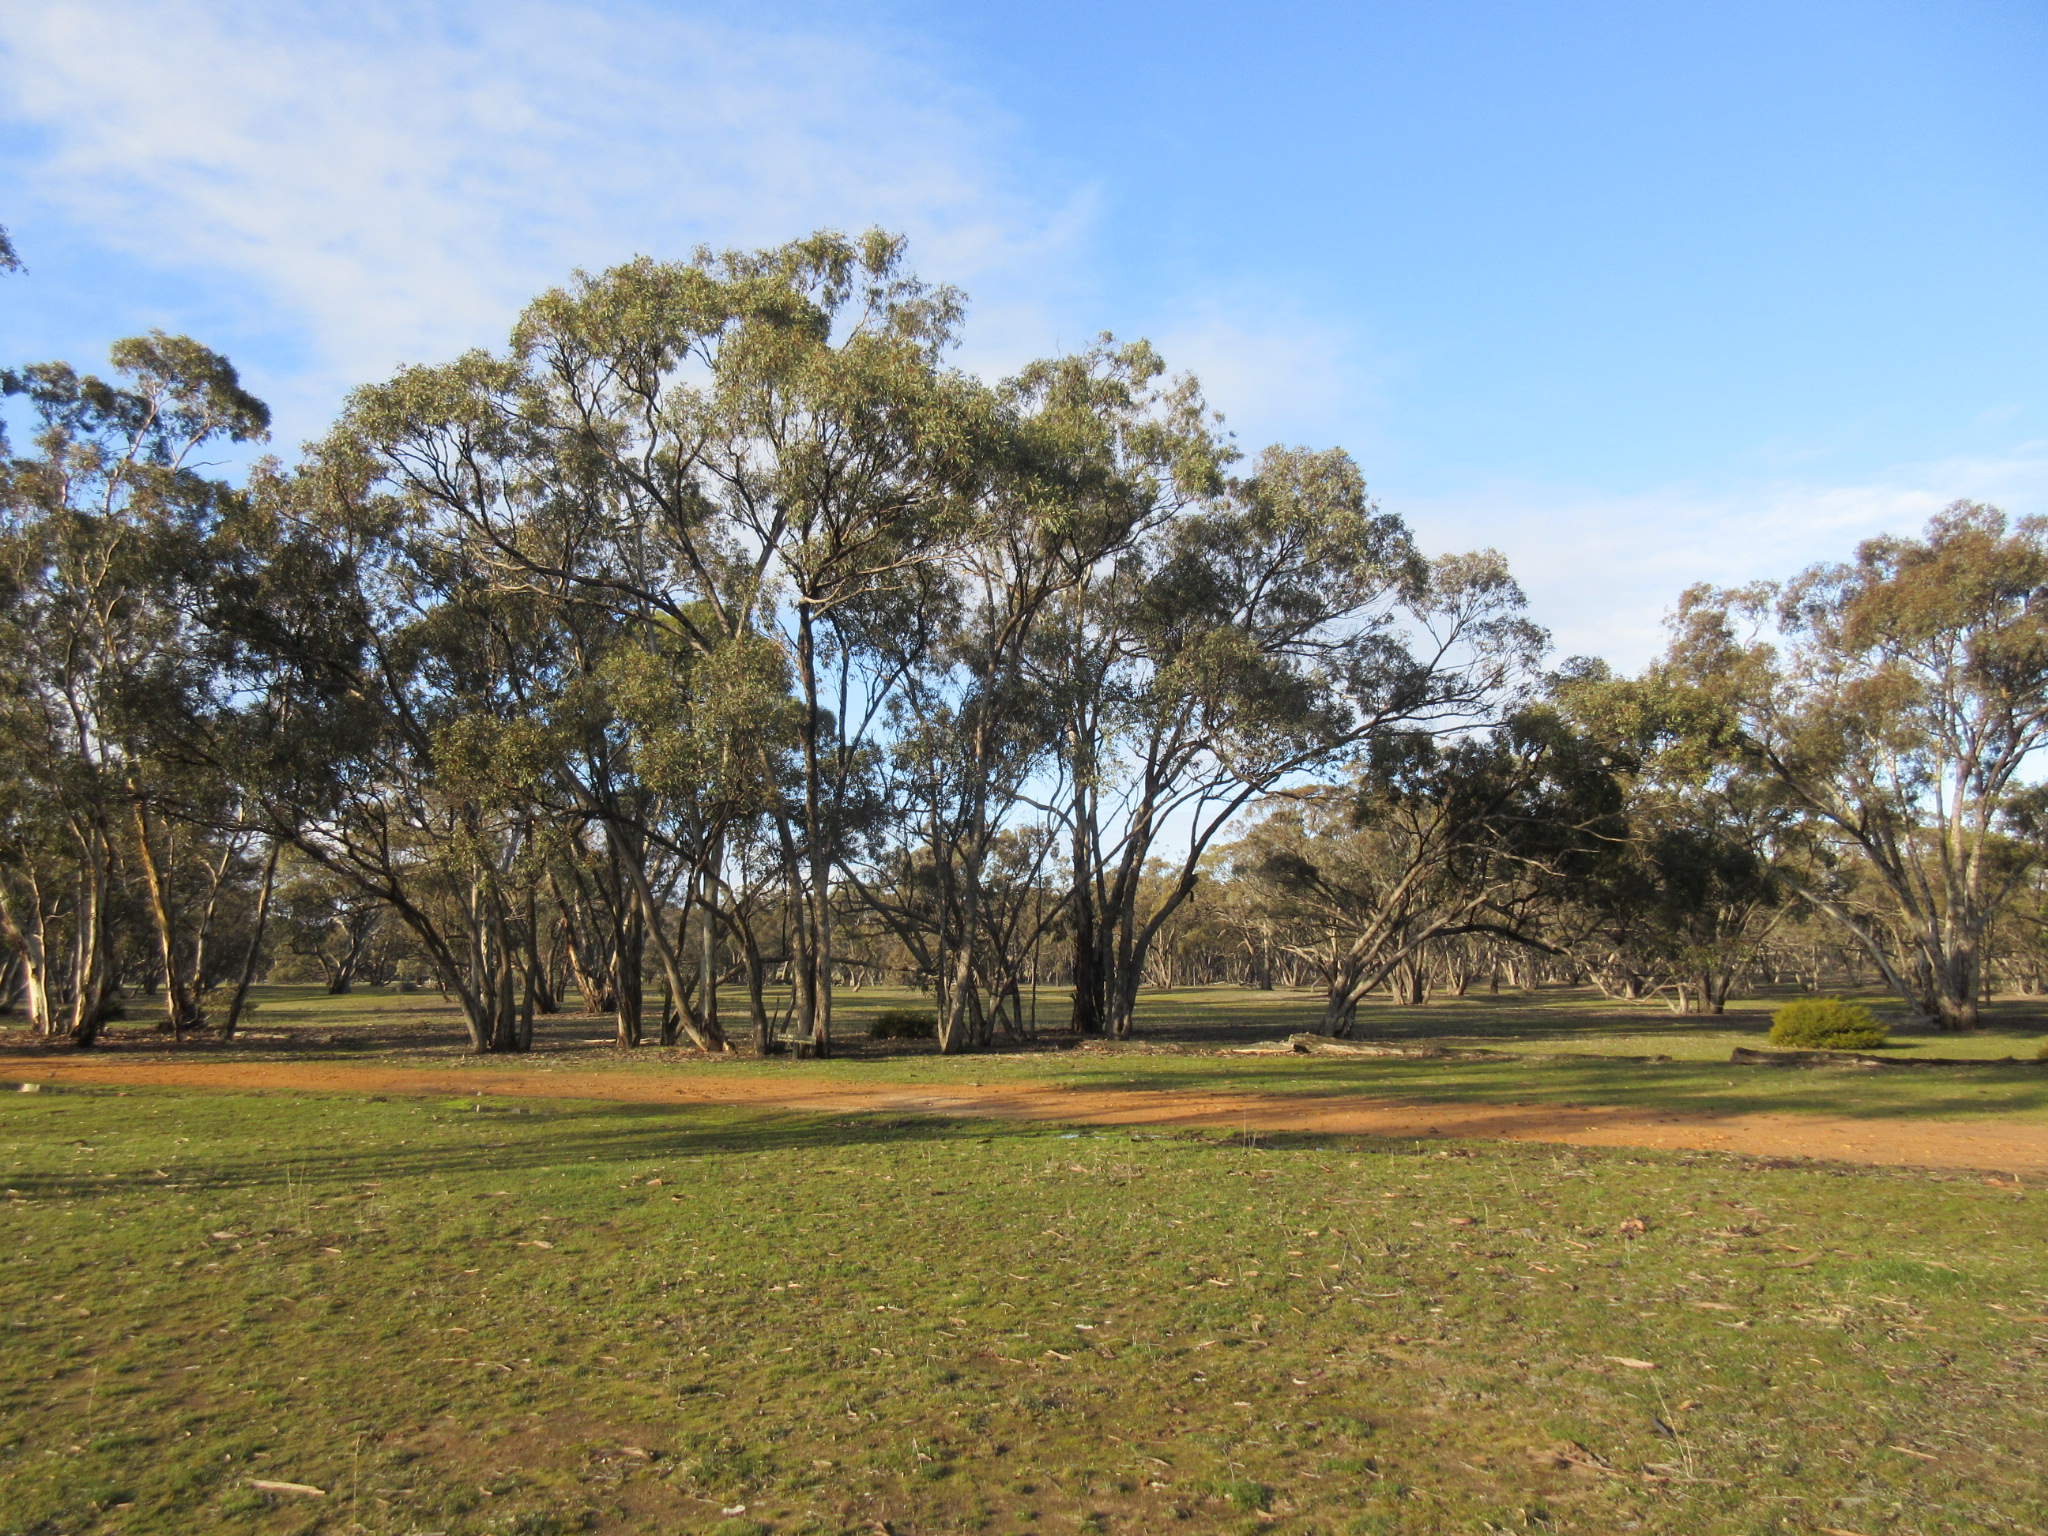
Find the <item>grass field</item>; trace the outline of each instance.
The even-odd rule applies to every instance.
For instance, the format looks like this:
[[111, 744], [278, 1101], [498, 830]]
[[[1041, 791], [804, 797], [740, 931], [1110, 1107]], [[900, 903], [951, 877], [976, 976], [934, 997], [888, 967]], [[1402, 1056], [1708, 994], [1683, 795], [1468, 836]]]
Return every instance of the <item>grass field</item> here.
[[[1923, 1533], [2048, 1530], [2048, 1212], [2013, 1179], [1528, 1145], [1223, 1136], [577, 1102], [575, 1070], [622, 1061], [586, 1018], [553, 1024], [533, 1070], [561, 1071], [559, 1100], [74, 1090], [0, 1098], [7, 1232], [0, 1249], [0, 1536], [113, 1532], [554, 1533], [1407, 1532]], [[1197, 993], [1156, 1000], [1182, 1013], [1136, 1047], [951, 1060], [872, 1046], [836, 1062], [728, 1062], [715, 1071], [993, 1079], [1002, 1073], [1313, 1092], [1344, 1082], [1416, 1094], [1707, 1097], [1882, 1115], [2043, 1115], [2039, 1074], [2007, 1068], [1737, 1073], [1706, 1058], [1761, 1031], [1755, 1010], [1711, 1031], [1571, 999], [1388, 1011], [1390, 1026], [1569, 1057], [1643, 1038], [1678, 1062], [1354, 1062], [1213, 1055], [1210, 1045], [1283, 1033], [1301, 999]], [[451, 1016], [431, 997], [325, 999], [278, 989], [237, 1053], [447, 1062]], [[2008, 1015], [1996, 1053], [2032, 1056], [2037, 1024]], [[675, 1054], [646, 1050], [632, 1070], [674, 1071]]]
[[[1419, 1008], [1371, 1003], [1360, 1012], [1360, 1035], [1393, 1040], [1434, 1039], [1533, 1051], [1664, 1054], [1681, 1060], [1725, 1060], [1733, 1045], [1758, 1046], [1768, 1031], [1771, 1011], [1795, 992], [1736, 1000], [1721, 1017], [1678, 1016], [1657, 1005], [1610, 1001], [1584, 989], [1546, 988], [1540, 992], [1441, 998]], [[1136, 1046], [1157, 1048], [1214, 1048], [1265, 1040], [1312, 1027], [1322, 1008], [1315, 992], [1198, 987], [1147, 991], [1140, 996]], [[252, 994], [259, 1007], [248, 1023], [252, 1034], [370, 1027], [410, 1046], [436, 1041], [447, 1049], [462, 1050], [459, 1014], [435, 993], [368, 989], [337, 999], [311, 986], [257, 986]], [[1988, 1028], [1956, 1036], [1913, 1023], [1884, 995], [1860, 996], [1892, 1029], [1898, 1056], [2030, 1057], [2048, 1041], [2048, 997], [2004, 999], [1987, 1008]], [[857, 1052], [877, 1050], [863, 1041], [869, 1019], [882, 1010], [932, 1007], [929, 995], [893, 986], [839, 991], [834, 1012], [842, 1045]], [[609, 1034], [609, 1020], [587, 1015], [562, 1015], [540, 1021], [543, 1038], [592, 1041]], [[1038, 1011], [1046, 1034], [1062, 1028], [1068, 1004], [1064, 990], [1046, 988]], [[924, 1054], [930, 1047], [883, 1047], [892, 1056]], [[744, 1020], [727, 1011], [726, 1026], [744, 1029]], [[131, 1026], [115, 1030], [117, 1037], [139, 1032]], [[145, 1004], [129, 1004], [141, 1021]]]
[[[1111, 1531], [2035, 1531], [2043, 1528], [2048, 1290], [2041, 1202], [1977, 1178], [1762, 1168], [1712, 1156], [1629, 1156], [1546, 1148], [1235, 1140], [663, 1110], [142, 1093], [15, 1095], [1, 1106], [9, 1207], [3, 1290], [12, 1335], [0, 1367], [0, 1532]], [[308, 1484], [324, 1495], [264, 1492], [252, 1479]]]
[[[1603, 1104], [1680, 1111], [1822, 1113], [1891, 1118], [2018, 1118], [2048, 1124], [2048, 1070], [1990, 1066], [1873, 1072], [1789, 1071], [1729, 1066], [1731, 1048], [1764, 1044], [1773, 999], [1738, 1004], [1720, 1019], [1687, 1018], [1565, 991], [1441, 1002], [1421, 1008], [1374, 1007], [1365, 1019], [1376, 1037], [1501, 1051], [1499, 1060], [1399, 1060], [1219, 1055], [1217, 1050], [1276, 1039], [1313, 1021], [1318, 1006], [1311, 994], [1206, 988], [1144, 994], [1137, 1039], [1064, 1051], [1051, 1044], [955, 1057], [939, 1057], [928, 1043], [866, 1041], [866, 1020], [877, 1010], [930, 1003], [903, 990], [872, 988], [840, 995], [840, 1056], [829, 1062], [726, 1057], [716, 1070], [734, 1075], [941, 1084], [1061, 1081], [1079, 1086], [1253, 1091], [1284, 1096], [1358, 1092], [1415, 1100], [1499, 1104]], [[562, 1073], [596, 1069], [661, 1074], [704, 1063], [696, 1053], [648, 1047], [629, 1052], [610, 1045], [608, 1019], [561, 1015], [541, 1022], [533, 1058], [468, 1056], [455, 1006], [431, 994], [364, 993], [332, 999], [315, 987], [260, 988], [252, 1030], [227, 1053], [249, 1059], [315, 1059]], [[1895, 1026], [1894, 1057], [2034, 1058], [2048, 1040], [2048, 999], [1995, 1004], [1990, 1028], [1962, 1036]], [[109, 1042], [122, 1051], [158, 1052], [170, 1043], [144, 1025], [113, 1030]], [[1048, 1022], [1060, 1014], [1064, 999], [1048, 992], [1042, 1010]], [[203, 1058], [223, 1054], [216, 1044], [186, 1047]]]

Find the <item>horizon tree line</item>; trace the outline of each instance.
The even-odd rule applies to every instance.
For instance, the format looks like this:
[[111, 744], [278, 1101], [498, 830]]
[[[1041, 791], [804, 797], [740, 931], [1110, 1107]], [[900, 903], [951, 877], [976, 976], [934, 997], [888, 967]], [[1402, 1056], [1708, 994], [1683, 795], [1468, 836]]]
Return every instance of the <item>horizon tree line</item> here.
[[1916, 539], [1879, 538], [1786, 584], [1684, 593], [1665, 656], [1633, 678], [1583, 658], [1558, 664], [1497, 553], [1427, 555], [1341, 449], [1240, 452], [1192, 378], [1111, 335], [991, 384], [952, 366], [965, 300], [907, 270], [902, 240], [875, 232], [584, 273], [528, 305], [505, 346], [361, 387], [302, 456], [220, 475], [207, 452], [266, 439], [270, 414], [210, 348], [160, 332], [116, 344], [107, 379], [48, 362], [0, 374], [29, 436], [0, 479], [0, 988], [38, 1033], [86, 1046], [148, 996], [167, 1030], [234, 1033], [262, 974], [426, 979], [458, 1002], [474, 1050], [525, 1050], [536, 1020], [569, 1004], [612, 1016], [617, 1041], [830, 1054], [837, 989], [885, 978], [929, 989], [942, 1051], [1034, 1033], [1040, 984], [1059, 989], [1065, 1029], [1120, 1038], [1135, 1028], [1141, 989], [1188, 976], [1318, 988], [1328, 1033], [1361, 1030], [1361, 1003], [1543, 975], [1710, 1013], [1761, 976], [1868, 973], [1944, 1028], [1973, 1028], [1992, 964], [2031, 987], [2045, 925], [2036, 753], [2048, 728], [2048, 525], [1958, 502]]

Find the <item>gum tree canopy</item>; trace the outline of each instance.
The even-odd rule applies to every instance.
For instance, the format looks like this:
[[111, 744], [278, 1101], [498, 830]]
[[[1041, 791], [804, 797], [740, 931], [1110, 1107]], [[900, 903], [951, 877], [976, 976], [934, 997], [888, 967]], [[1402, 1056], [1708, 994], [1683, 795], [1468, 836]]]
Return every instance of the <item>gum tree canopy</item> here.
[[1684, 595], [1666, 670], [1715, 707], [1700, 717], [1732, 763], [1769, 781], [1804, 814], [1828, 857], [1793, 882], [1796, 890], [1861, 944], [1898, 995], [1949, 1030], [1976, 1028], [1987, 930], [1994, 916], [2037, 861], [2043, 792], [2028, 774], [2048, 736], [2048, 519], [2010, 519], [1993, 507], [1959, 501], [1934, 518], [1921, 539], [1881, 538], [1865, 542], [1850, 563], [1816, 566], [1788, 584], [1726, 590], [1698, 587]]
[[332, 987], [430, 980], [459, 1004], [473, 1050], [522, 1052], [573, 991], [621, 1043], [831, 1053], [835, 988], [886, 980], [929, 992], [941, 1051], [1029, 1039], [1044, 1014], [1075, 1035], [1132, 1033], [1144, 988], [1230, 981], [1321, 989], [1326, 1031], [1370, 1031], [1369, 1000], [1555, 979], [1711, 1011], [1757, 982], [1880, 975], [1927, 1016], [1967, 1029], [1994, 977], [2036, 986], [2048, 971], [2037, 752], [2048, 724], [2048, 525], [1958, 503], [1917, 539], [1883, 539], [1785, 585], [1687, 593], [1669, 655], [1638, 679], [1582, 658], [1540, 675], [1547, 640], [1497, 553], [1429, 554], [1342, 449], [1276, 445], [1242, 456], [1199, 389], [1142, 342], [1109, 337], [988, 382], [954, 365], [965, 300], [911, 272], [899, 238], [822, 232], [774, 249], [628, 261], [538, 296], [501, 348], [366, 384], [295, 466], [261, 459], [228, 476], [209, 461], [265, 434], [269, 415], [217, 353], [163, 334], [120, 343], [105, 379], [54, 362], [0, 373], [21, 452], [0, 448], [0, 1008], [86, 1047], [110, 1019], [230, 1034], [268, 961]]

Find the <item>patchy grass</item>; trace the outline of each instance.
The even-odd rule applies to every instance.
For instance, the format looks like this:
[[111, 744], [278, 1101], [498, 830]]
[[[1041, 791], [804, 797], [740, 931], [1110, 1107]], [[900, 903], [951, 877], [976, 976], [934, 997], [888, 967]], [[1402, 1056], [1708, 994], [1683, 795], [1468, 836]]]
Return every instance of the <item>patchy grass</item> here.
[[[2045, 1210], [2037, 1196], [1973, 1177], [1768, 1167], [1718, 1157], [1288, 1139], [1268, 1143], [1005, 1125], [845, 1120], [578, 1104], [136, 1093], [18, 1095], [0, 1102], [7, 1230], [0, 1284], [10, 1335], [0, 1361], [0, 1533], [157, 1532], [1152, 1532], [1956, 1532], [2048, 1529]], [[257, 1479], [320, 1487], [321, 1496], [258, 1490]]]
[[[1572, 991], [1448, 1000], [1420, 1008], [1375, 1007], [1368, 1017], [1374, 1037], [1498, 1050], [1494, 1060], [1219, 1055], [1248, 1041], [1270, 1041], [1312, 1022], [1318, 1004], [1311, 994], [1204, 988], [1145, 994], [1137, 1039], [1063, 1049], [1056, 1039], [985, 1053], [942, 1058], [930, 1042], [866, 1039], [874, 1015], [929, 1003], [901, 988], [866, 988], [838, 999], [839, 1054], [831, 1062], [722, 1057], [714, 1070], [744, 1076], [956, 1085], [1028, 1080], [1095, 1088], [1176, 1089], [1303, 1096], [1343, 1095], [1503, 1105], [1608, 1105], [1674, 1111], [1811, 1113], [1875, 1118], [2048, 1120], [2048, 1069], [2031, 1065], [2048, 1027], [2031, 1000], [1998, 1004], [1990, 1028], [1962, 1036], [1904, 1029], [1894, 1018], [1891, 1055], [1984, 1058], [1987, 1065], [1889, 1070], [1786, 1070], [1729, 1065], [1732, 1047], [1764, 1045], [1777, 997], [1747, 1000], [1719, 1019], [1686, 1018]], [[562, 1014], [541, 1022], [532, 1056], [470, 1057], [455, 1008], [431, 993], [364, 992], [333, 999], [314, 987], [266, 987], [250, 1036], [226, 1048], [203, 1039], [176, 1049], [198, 1055], [305, 1061], [310, 1058], [570, 1075], [596, 1069], [664, 1075], [711, 1066], [692, 1050], [625, 1050], [611, 1045], [609, 1019]], [[166, 1037], [132, 1024], [110, 1032], [109, 1053], [151, 1055], [174, 1050]], [[18, 1033], [0, 1043], [0, 1072], [32, 1078], [36, 1049]], [[1043, 1021], [1063, 1016], [1064, 997], [1048, 991], [1040, 1003]], [[2030, 1064], [2018, 1067], [1989, 1064], [2009, 1055]]]

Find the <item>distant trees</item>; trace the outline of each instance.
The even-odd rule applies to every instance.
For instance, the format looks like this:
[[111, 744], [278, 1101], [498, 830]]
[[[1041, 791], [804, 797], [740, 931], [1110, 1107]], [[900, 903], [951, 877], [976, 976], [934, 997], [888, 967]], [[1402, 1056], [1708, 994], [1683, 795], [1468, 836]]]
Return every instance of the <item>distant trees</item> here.
[[[1543, 639], [1521, 614], [1522, 596], [1495, 556], [1423, 560], [1402, 523], [1371, 504], [1356, 465], [1344, 453], [1271, 449], [1246, 478], [1227, 481], [1210, 504], [1175, 522], [1079, 609], [1074, 640], [1048, 684], [1070, 701], [1066, 737], [1072, 888], [1074, 1028], [1127, 1035], [1149, 947], [1160, 927], [1196, 887], [1203, 853], [1244, 808], [1291, 778], [1336, 767], [1378, 737], [1403, 730], [1453, 731], [1487, 723], [1509, 698]], [[1172, 842], [1174, 874], [1142, 906], [1143, 877], [1155, 849]]]
[[216, 353], [161, 334], [119, 344], [111, 383], [51, 363], [4, 376], [36, 425], [0, 485], [0, 979], [38, 1031], [89, 1045], [104, 1022], [152, 995], [168, 1030], [236, 1027], [250, 982], [275, 956], [342, 993], [364, 976], [429, 978], [460, 1006], [473, 1049], [518, 1052], [566, 1001], [611, 1016], [616, 1040], [829, 1053], [836, 987], [885, 976], [931, 989], [942, 1051], [978, 1048], [1054, 1020], [1079, 1033], [1130, 1034], [1144, 986], [1198, 978], [1319, 987], [1330, 1032], [1357, 1031], [1363, 1002], [1546, 972], [1709, 1011], [1763, 972], [1817, 976], [1830, 922], [1918, 1006], [1967, 1027], [1994, 951], [2025, 967], [2040, 945], [2037, 798], [2024, 769], [2043, 731], [2042, 529], [1972, 506], [1780, 589], [1688, 593], [1669, 656], [1634, 680], [1587, 662], [1539, 676], [1546, 641], [1497, 555], [1426, 556], [1343, 451], [1274, 447], [1241, 461], [1193, 381], [1113, 337], [989, 384], [950, 366], [962, 299], [909, 273], [900, 241], [875, 233], [581, 275], [527, 307], [507, 345], [363, 387], [298, 465], [262, 460], [233, 482], [198, 467], [204, 444], [260, 441], [269, 418]]
[[[1228, 891], [1210, 907], [1245, 958], [1233, 977], [1256, 982], [1274, 961], [1296, 984], [1311, 980], [1329, 991], [1323, 1028], [1354, 1029], [1357, 1003], [1376, 990], [1420, 1002], [1431, 982], [1468, 985], [1475, 963], [1495, 978], [1533, 964], [1624, 998], [1663, 998], [1680, 1011], [1719, 1012], [1738, 987], [1766, 978], [1819, 986], [1822, 974], [1853, 975], [1859, 965], [1944, 1028], [1973, 1027], [1990, 984], [1989, 966], [2003, 964], [2011, 981], [2039, 990], [2048, 976], [2040, 960], [2043, 793], [2036, 768], [2048, 725], [2048, 525], [1957, 503], [1919, 538], [1867, 542], [1850, 563], [1817, 567], [1784, 586], [1693, 590], [1681, 601], [1668, 654], [1637, 679], [1576, 662], [1548, 681], [1543, 702], [1493, 730], [1491, 753], [1541, 721], [1538, 755], [1488, 755], [1487, 737], [1378, 734], [1363, 773], [1267, 801], [1266, 815], [1224, 850]], [[1528, 802], [1485, 798], [1516, 783], [1509, 762], [1563, 767], [1565, 777]]]
[[1249, 884], [1256, 905], [1276, 918], [1283, 948], [1314, 965], [1325, 987], [1324, 1033], [1349, 1035], [1363, 999], [1398, 976], [1408, 1001], [1422, 1002], [1426, 964], [1432, 958], [1458, 955], [1453, 941], [1482, 937], [1548, 951], [1547, 921], [1608, 854], [1607, 843], [1626, 835], [1618, 789], [1602, 764], [1547, 710], [1525, 710], [1486, 735], [1469, 735], [1444, 744], [1422, 731], [1381, 736], [1352, 786], [1298, 797], [1258, 825], [1232, 850], [1239, 876]]
[[1976, 1025], [1987, 931], [2040, 858], [2043, 791], [2025, 772], [2048, 738], [2048, 520], [2009, 520], [1995, 509], [1959, 501], [1933, 520], [1922, 539], [1880, 538], [1863, 544], [1852, 562], [1815, 567], [1787, 585], [1687, 592], [1665, 671], [1699, 701], [1703, 724], [1731, 762], [1773, 787], [1800, 815], [1824, 858], [1780, 875], [1804, 900], [1855, 939], [1900, 997], [1950, 1030]]
[[1603, 855], [1583, 868], [1550, 928], [1597, 988], [1623, 998], [1668, 995], [1680, 1012], [1720, 1013], [1738, 982], [1754, 972], [1762, 947], [1794, 904], [1787, 884], [1808, 846], [1801, 819], [1773, 787], [1728, 759], [1713, 709], [1658, 670], [1640, 679], [1614, 678], [1603, 664], [1584, 663], [1567, 670], [1553, 690], [1562, 715], [1611, 774], [1621, 797], [1618, 819], [1604, 841]]

